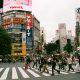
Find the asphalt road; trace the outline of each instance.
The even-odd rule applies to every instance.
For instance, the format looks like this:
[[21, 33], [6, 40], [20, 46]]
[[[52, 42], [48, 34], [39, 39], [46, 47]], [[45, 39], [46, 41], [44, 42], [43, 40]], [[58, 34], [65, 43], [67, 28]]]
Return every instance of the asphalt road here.
[[69, 73], [61, 71], [61, 74], [58, 74], [55, 70], [55, 75], [53, 76], [51, 76], [51, 72], [51, 68], [49, 68], [49, 72], [50, 72], [49, 74], [45, 73], [42, 73], [42, 74], [35, 68], [31, 68], [27, 70], [24, 70], [24, 63], [20, 63], [20, 62], [13, 64], [14, 63], [8, 64], [10, 63], [2, 63], [4, 64], [0, 63], [0, 80], [80, 80], [80, 73], [71, 72]]

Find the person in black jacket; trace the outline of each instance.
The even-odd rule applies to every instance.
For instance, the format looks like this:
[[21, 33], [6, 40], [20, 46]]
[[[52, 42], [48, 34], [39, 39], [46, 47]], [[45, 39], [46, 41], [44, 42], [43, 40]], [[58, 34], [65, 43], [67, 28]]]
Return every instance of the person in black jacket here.
[[47, 71], [48, 74], [49, 72], [47, 66], [48, 62], [47, 61], [47, 57], [44, 57], [43, 60], [43, 71], [40, 73], [44, 73], [43, 72]]
[[38, 69], [41, 73], [42, 66], [43, 68], [43, 63], [44, 59], [42, 56], [40, 59], [40, 64]]
[[59, 74], [60, 74], [60, 70], [57, 70], [56, 67], [56, 58], [54, 57], [52, 57], [52, 75], [54, 75], [54, 71], [55, 69], [58, 73]]
[[29, 68], [27, 67], [31, 68], [30, 67], [31, 60], [29, 56], [26, 56], [26, 61], [25, 66], [25, 70]]

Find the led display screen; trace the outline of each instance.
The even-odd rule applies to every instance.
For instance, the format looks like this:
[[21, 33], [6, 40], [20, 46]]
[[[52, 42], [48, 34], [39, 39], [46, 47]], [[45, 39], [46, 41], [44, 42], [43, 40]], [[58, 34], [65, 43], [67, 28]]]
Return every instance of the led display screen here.
[[17, 10], [30, 11], [32, 10], [32, 0], [4, 0], [3, 5], [3, 12], [4, 12], [12, 10]]

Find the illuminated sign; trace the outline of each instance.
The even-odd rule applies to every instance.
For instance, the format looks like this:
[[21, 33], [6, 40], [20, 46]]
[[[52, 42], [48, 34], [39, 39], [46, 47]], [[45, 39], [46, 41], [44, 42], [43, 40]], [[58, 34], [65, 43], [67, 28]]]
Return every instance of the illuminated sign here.
[[25, 18], [20, 18], [17, 17], [13, 18], [13, 23], [18, 24], [16, 23], [25, 24], [24, 19]]
[[28, 37], [33, 35], [31, 34], [32, 32], [32, 14], [26, 14], [26, 19], [27, 21], [26, 22], [27, 34]]
[[4, 0], [3, 7], [3, 12], [9, 11], [12, 10], [19, 10], [28, 11], [32, 11], [32, 0]]
[[26, 14], [26, 18], [27, 22], [26, 23], [27, 27], [32, 27], [32, 15], [30, 14]]
[[32, 48], [32, 14], [26, 14], [26, 38], [27, 48]]

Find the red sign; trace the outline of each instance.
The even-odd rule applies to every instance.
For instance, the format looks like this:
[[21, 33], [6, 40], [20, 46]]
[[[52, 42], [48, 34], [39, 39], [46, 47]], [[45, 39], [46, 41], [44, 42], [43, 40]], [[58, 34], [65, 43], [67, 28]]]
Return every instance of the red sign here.
[[26, 26], [28, 27], [32, 27], [32, 14], [26, 14], [26, 18], [27, 22], [26, 20]]

